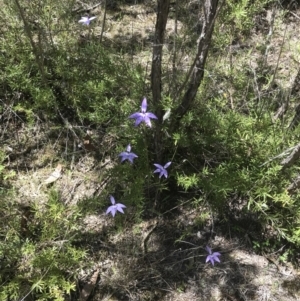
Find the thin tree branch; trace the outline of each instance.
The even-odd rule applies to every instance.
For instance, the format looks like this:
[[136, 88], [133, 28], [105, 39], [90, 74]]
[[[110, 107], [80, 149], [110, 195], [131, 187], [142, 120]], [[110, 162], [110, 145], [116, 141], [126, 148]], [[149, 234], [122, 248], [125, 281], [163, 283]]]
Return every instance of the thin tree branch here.
[[107, 0], [105, 0], [104, 7], [104, 14], [102, 22], [102, 25], [100, 37], [100, 43], [102, 43], [102, 41], [105, 25], [106, 20], [107, 6]]
[[[173, 89], [176, 89], [177, 68], [176, 64], [177, 54], [177, 43], [178, 25], [178, 0], [175, 0], [175, 11], [174, 26], [173, 49], [172, 67], [173, 79], [172, 78], [173, 84]], [[173, 91], [174, 93], [174, 90]]]

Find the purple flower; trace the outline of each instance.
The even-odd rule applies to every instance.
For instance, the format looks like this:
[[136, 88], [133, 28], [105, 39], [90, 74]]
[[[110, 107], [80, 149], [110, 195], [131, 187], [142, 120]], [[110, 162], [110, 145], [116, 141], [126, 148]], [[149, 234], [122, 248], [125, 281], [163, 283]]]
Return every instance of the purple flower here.
[[124, 214], [123, 208], [125, 208], [127, 207], [123, 204], [119, 203], [115, 204], [115, 200], [113, 196], [110, 196], [110, 200], [112, 204], [113, 205], [109, 206], [106, 212], [106, 214], [107, 214], [111, 213], [113, 217], [114, 217], [117, 211], [118, 211]]
[[141, 112], [137, 112], [129, 116], [129, 118], [135, 119], [135, 126], [139, 125], [141, 122], [145, 122], [146, 125], [150, 127], [151, 127], [151, 120], [149, 119], [159, 119], [153, 113], [149, 112], [147, 112], [147, 100], [144, 96], [144, 98], [141, 105]]
[[131, 152], [131, 148], [130, 144], [129, 144], [126, 149], [126, 151], [119, 154], [119, 157], [121, 157], [121, 162], [126, 161], [124, 160], [128, 160], [132, 163], [133, 163], [133, 159], [138, 157], [135, 153]]
[[153, 172], [156, 173], [160, 173], [159, 178], [162, 178], [160, 177], [165, 176], [166, 179], [168, 176], [168, 174], [166, 168], [168, 168], [171, 164], [171, 162], [166, 163], [164, 166], [163, 166], [159, 164], [154, 164], [154, 165], [157, 169]]
[[209, 260], [211, 262], [214, 267], [215, 260], [217, 262], [220, 262], [219, 256], [220, 256], [222, 255], [218, 252], [216, 252], [212, 253], [212, 251], [210, 247], [206, 246], [205, 250], [206, 248], [206, 250], [209, 254], [206, 259], [206, 264]]
[[79, 23], [81, 23], [85, 25], [89, 25], [91, 20], [95, 19], [97, 17], [81, 17], [81, 20], [79, 20]]

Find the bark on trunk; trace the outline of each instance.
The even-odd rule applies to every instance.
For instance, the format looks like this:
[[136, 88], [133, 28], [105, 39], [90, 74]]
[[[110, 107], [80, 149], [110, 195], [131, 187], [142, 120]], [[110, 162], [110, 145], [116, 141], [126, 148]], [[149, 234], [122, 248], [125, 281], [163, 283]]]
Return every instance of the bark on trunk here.
[[174, 129], [177, 127], [180, 120], [184, 115], [191, 107], [193, 103], [199, 87], [201, 83], [204, 76], [204, 70], [207, 57], [208, 53], [215, 21], [217, 13], [218, 4], [219, 0], [205, 0], [204, 5], [204, 12], [203, 25], [201, 33], [198, 42], [198, 49], [196, 57], [193, 64], [193, 69], [191, 69], [190, 73], [186, 81], [183, 85], [179, 90], [179, 93], [184, 90], [185, 87], [188, 82], [188, 86], [181, 103], [174, 112], [176, 119], [173, 128]]
[[155, 135], [155, 148], [156, 156], [159, 163], [162, 158], [162, 140], [161, 129], [162, 119], [161, 96], [162, 89], [161, 76], [162, 72], [161, 68], [162, 58], [162, 54], [164, 39], [165, 32], [169, 10], [170, 0], [157, 0], [157, 16], [155, 30], [155, 35], [154, 40], [152, 61], [151, 78], [151, 85], [152, 91], [153, 103], [156, 109], [156, 114], [158, 118]]

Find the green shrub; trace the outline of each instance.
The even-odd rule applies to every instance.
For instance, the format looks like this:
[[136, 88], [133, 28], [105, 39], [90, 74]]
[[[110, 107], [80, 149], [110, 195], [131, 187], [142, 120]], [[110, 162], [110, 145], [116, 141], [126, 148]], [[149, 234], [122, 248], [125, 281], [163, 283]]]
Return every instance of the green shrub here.
[[78, 210], [74, 207], [66, 206], [61, 202], [58, 194], [53, 190], [49, 196], [48, 203], [44, 205], [36, 204], [25, 206], [16, 202], [11, 194], [3, 198], [1, 204], [0, 250], [1, 264], [0, 280], [2, 284], [0, 290], [0, 300], [19, 300], [27, 296], [34, 297], [35, 300], [64, 300], [64, 296], [75, 290], [78, 271], [87, 255], [85, 251], [78, 248], [73, 245], [75, 240], [80, 216]]
[[[73, 1], [48, 1], [41, 6], [39, 4], [40, 0], [29, 2], [20, 0], [20, 7], [9, 2], [1, 8], [10, 17], [0, 20], [1, 27], [6, 29], [3, 33], [3, 38], [6, 42], [2, 47], [0, 56], [1, 76], [4, 80], [0, 94], [7, 99], [17, 92], [19, 96], [18, 106], [22, 106], [24, 110], [32, 110], [37, 111], [42, 110], [44, 115], [49, 119], [57, 118], [58, 110], [65, 118], [101, 124], [106, 123], [114, 117], [121, 116], [124, 99], [130, 95], [135, 98], [141, 95], [140, 89], [141, 85], [141, 69], [114, 58], [111, 54], [111, 50], [107, 51], [95, 36], [93, 28], [90, 30], [78, 23], [78, 16], [72, 15]], [[80, 39], [81, 33], [85, 38]], [[114, 118], [118, 122], [119, 118]]]

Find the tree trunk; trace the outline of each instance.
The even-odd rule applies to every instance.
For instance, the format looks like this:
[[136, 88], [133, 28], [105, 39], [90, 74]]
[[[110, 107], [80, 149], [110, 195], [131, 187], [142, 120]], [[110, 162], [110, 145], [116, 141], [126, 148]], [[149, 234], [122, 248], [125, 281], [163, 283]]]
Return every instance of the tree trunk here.
[[166, 27], [170, 4], [170, 0], [157, 0], [157, 16], [155, 30], [155, 35], [154, 40], [152, 61], [151, 78], [151, 85], [153, 101], [154, 106], [157, 110], [155, 112], [158, 118], [155, 135], [155, 150], [158, 163], [161, 163], [162, 141], [161, 129], [162, 119], [161, 94], [162, 90], [161, 75], [162, 52], [164, 40], [164, 36]]

